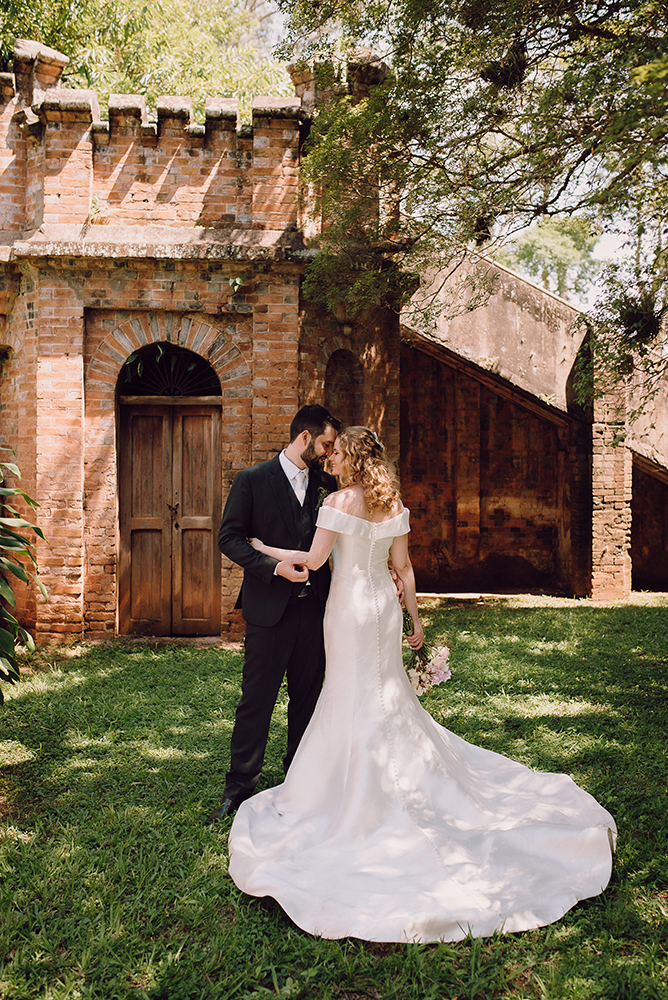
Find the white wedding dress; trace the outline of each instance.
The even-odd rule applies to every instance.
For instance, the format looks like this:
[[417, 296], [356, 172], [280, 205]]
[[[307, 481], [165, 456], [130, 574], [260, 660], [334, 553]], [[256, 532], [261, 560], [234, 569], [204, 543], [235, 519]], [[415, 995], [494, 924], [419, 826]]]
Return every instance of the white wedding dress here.
[[300, 928], [326, 938], [353, 936], [369, 941], [432, 942], [532, 928], [554, 922], [580, 899], [600, 894], [610, 877], [615, 825], [612, 816], [565, 774], [537, 773], [503, 756], [468, 743], [436, 723], [421, 706], [406, 675], [401, 656], [402, 615], [386, 562], [393, 537], [408, 533], [408, 510], [385, 522], [374, 523], [326, 506], [319, 511], [318, 525], [339, 532], [333, 551], [333, 578], [325, 615], [326, 679], [316, 709], [283, 785], [258, 793], [240, 806], [230, 833], [230, 874], [239, 888], [253, 896], [272, 896]]

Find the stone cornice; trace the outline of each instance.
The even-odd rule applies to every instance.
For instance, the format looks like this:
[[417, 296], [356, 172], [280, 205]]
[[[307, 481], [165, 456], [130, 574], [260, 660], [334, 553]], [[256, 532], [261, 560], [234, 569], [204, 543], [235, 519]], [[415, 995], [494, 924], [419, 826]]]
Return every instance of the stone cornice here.
[[148, 226], [126, 227], [88, 224], [84, 226], [50, 226], [31, 234], [0, 234], [0, 261], [14, 261], [52, 257], [92, 259], [126, 259], [131, 258], [187, 260], [268, 261], [302, 263], [312, 256], [312, 251], [305, 249], [301, 234], [297, 231], [180, 228]]

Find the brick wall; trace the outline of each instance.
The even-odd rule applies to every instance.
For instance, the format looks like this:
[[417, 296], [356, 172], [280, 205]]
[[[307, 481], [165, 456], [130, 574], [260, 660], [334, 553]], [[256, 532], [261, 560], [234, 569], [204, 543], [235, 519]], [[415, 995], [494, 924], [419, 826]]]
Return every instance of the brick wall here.
[[15, 99], [14, 86], [11, 75], [2, 73], [0, 77], [0, 132], [4, 140], [0, 145], [0, 204], [2, 208], [0, 223], [0, 232], [19, 232], [23, 225], [23, 194], [25, 187], [26, 163], [26, 146], [25, 139], [14, 117], [17, 108]]
[[[286, 443], [289, 422], [300, 404], [314, 395], [300, 378], [303, 307], [300, 297], [303, 241], [296, 230], [300, 119], [299, 100], [264, 98], [254, 104], [252, 127], [237, 128], [236, 102], [208, 101], [204, 125], [194, 124], [188, 98], [160, 99], [157, 124], [148, 123], [142, 99], [129, 96], [112, 98], [108, 123], [101, 122], [94, 93], [57, 89], [65, 58], [32, 42], [25, 46], [14, 70], [0, 79], [0, 156], [5, 226], [11, 230], [0, 261], [0, 344], [7, 356], [0, 385], [0, 442], [17, 449], [27, 488], [42, 505], [38, 517], [50, 543], [38, 546], [42, 576], [50, 595], [46, 604], [30, 588], [21, 595], [21, 614], [41, 642], [86, 636], [100, 639], [118, 630], [118, 375], [129, 354], [150, 343], [171, 342], [202, 355], [217, 373], [222, 390], [222, 500], [239, 468], [272, 456]], [[238, 568], [223, 558], [222, 590], [223, 630], [239, 630], [239, 619], [234, 607], [242, 575]], [[311, 309], [310, 320], [322, 341], [333, 332], [327, 319]]]
[[592, 569], [591, 596], [599, 601], [627, 597], [631, 589], [631, 563], [629, 551], [631, 540], [632, 453], [625, 445], [627, 422], [625, 394], [623, 390], [615, 395], [605, 396], [594, 403], [592, 435]]

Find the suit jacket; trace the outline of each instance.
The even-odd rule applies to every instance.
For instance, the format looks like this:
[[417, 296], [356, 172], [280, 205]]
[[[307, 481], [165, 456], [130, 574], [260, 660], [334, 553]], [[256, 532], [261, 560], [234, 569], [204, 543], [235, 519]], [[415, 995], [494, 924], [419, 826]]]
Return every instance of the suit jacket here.
[[[301, 507], [276, 455], [272, 460], [241, 470], [235, 477], [227, 500], [219, 533], [219, 549], [245, 570], [240, 602], [246, 622], [269, 627], [278, 623], [284, 612], [294, 585], [273, 573], [278, 560], [252, 549], [247, 540], [255, 536], [269, 545], [283, 548], [309, 550], [314, 532], [319, 490], [323, 489], [330, 493], [337, 489], [336, 479], [323, 471], [310, 470], [308, 489], [304, 503], [312, 515], [310, 530], [304, 534]], [[329, 588], [330, 570], [327, 561], [320, 569], [309, 574], [310, 583], [323, 611]]]

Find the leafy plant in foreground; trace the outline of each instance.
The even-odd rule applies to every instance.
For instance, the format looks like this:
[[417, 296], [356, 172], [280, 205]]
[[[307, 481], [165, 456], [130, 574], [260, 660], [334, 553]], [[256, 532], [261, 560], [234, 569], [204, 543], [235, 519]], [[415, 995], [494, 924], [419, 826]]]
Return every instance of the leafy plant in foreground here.
[[[20, 496], [30, 508], [37, 508], [39, 504], [18, 487], [5, 485], [5, 470], [20, 479], [21, 475], [17, 464], [0, 461], [0, 544], [0, 681], [13, 683], [19, 680], [19, 672], [15, 652], [16, 641], [20, 638], [29, 650], [34, 650], [33, 638], [19, 623], [7, 606], [14, 608], [16, 603], [12, 582], [12, 576], [27, 584], [30, 579], [34, 580], [45, 598], [46, 594], [44, 586], [38, 579], [37, 564], [34, 552], [34, 544], [22, 533], [21, 529], [30, 529], [44, 540], [44, 535], [40, 528], [21, 517], [18, 511], [7, 502], [7, 498]], [[36, 569], [31, 573], [23, 564], [27, 561]], [[0, 706], [4, 698], [0, 687]]]

